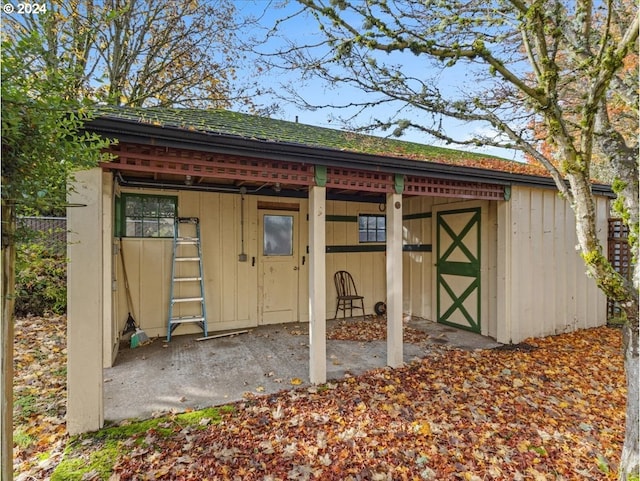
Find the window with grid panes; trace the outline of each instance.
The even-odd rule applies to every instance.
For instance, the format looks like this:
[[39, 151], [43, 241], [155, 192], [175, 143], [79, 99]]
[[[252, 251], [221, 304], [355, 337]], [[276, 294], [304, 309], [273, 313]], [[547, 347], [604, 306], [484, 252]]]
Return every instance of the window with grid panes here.
[[359, 214], [359, 243], [386, 242], [386, 215], [364, 214]]
[[177, 197], [171, 196], [164, 196], [133, 194], [128, 194], [124, 193], [122, 196], [122, 211], [121, 220], [123, 224], [121, 231], [125, 237], [164, 238], [173, 237], [174, 231], [175, 219], [177, 215]]

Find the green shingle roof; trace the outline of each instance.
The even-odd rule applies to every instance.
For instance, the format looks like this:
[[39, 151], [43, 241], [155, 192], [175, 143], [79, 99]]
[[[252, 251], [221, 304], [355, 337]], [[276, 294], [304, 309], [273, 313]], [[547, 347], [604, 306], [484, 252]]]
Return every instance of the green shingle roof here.
[[135, 122], [161, 127], [216, 135], [235, 136], [239, 138], [289, 144], [351, 152], [394, 157], [415, 160], [490, 169], [516, 173], [547, 176], [546, 171], [540, 167], [486, 155], [398, 140], [377, 137], [339, 130], [274, 119], [224, 110], [216, 110], [116, 107], [103, 107], [97, 112], [99, 117]]

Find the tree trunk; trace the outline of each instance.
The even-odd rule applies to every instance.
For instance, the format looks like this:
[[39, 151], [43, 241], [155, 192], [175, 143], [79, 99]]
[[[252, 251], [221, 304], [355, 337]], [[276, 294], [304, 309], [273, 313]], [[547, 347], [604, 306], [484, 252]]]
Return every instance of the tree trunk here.
[[0, 401], [1, 405], [0, 422], [1, 449], [0, 454], [0, 462], [1, 468], [0, 477], [1, 481], [10, 481], [13, 477], [13, 379], [14, 307], [15, 277], [15, 208], [2, 202], [2, 241], [1, 258], [2, 282], [2, 327], [0, 331], [1, 364], [0, 383]]
[[[581, 253], [591, 274], [602, 291], [609, 297], [619, 302], [627, 317], [623, 328], [624, 344], [623, 352], [625, 364], [627, 395], [625, 438], [619, 469], [619, 480], [624, 481], [638, 478], [640, 469], [639, 416], [640, 399], [639, 340], [639, 306], [637, 286], [628, 280], [621, 277], [612, 267], [602, 252], [602, 247], [599, 243], [595, 226], [595, 211], [593, 203], [593, 197], [588, 180], [584, 175], [571, 173], [568, 177], [574, 197], [572, 206], [576, 217], [576, 232]], [[633, 278], [637, 278], [637, 269]]]
[[[639, 433], [640, 425], [639, 413], [640, 391], [639, 387], [640, 381], [639, 346], [639, 323], [638, 312], [636, 311], [633, 318], [628, 318], [623, 328], [623, 349], [625, 364], [627, 391], [627, 401], [625, 435], [619, 470], [619, 481], [625, 481], [640, 478], [640, 452]], [[632, 314], [627, 312], [627, 316]]]
[[[631, 244], [631, 254], [635, 262], [630, 288], [632, 296], [617, 300], [610, 292], [606, 295], [618, 301], [625, 314], [627, 319], [623, 329], [623, 353], [625, 361], [627, 396], [625, 437], [619, 469], [619, 480], [640, 479], [639, 412], [640, 408], [639, 321], [638, 290], [640, 286], [640, 269], [637, 265], [639, 256], [637, 240]], [[612, 161], [610, 166], [615, 178], [624, 181], [618, 184], [616, 192], [618, 197], [613, 209], [620, 215], [626, 217], [625, 221], [632, 234], [639, 223], [639, 191], [637, 146], [628, 146], [622, 135], [611, 125], [605, 97], [603, 97], [596, 119], [596, 140], [599, 150]]]

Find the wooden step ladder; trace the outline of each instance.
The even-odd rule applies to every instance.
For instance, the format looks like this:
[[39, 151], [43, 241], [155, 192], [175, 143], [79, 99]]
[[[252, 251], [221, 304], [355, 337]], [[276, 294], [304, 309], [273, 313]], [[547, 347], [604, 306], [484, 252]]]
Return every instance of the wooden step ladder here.
[[[187, 323], [196, 323], [201, 327], [205, 337], [208, 335], [204, 285], [202, 255], [199, 218], [195, 217], [179, 217], [174, 228], [173, 257], [167, 332], [167, 341], [171, 340], [172, 333], [179, 325]], [[178, 303], [182, 306], [193, 305], [199, 306], [193, 308], [194, 314], [179, 316], [175, 316], [174, 309]], [[176, 297], [177, 291], [184, 297]], [[186, 290], [190, 295], [183, 294]]]

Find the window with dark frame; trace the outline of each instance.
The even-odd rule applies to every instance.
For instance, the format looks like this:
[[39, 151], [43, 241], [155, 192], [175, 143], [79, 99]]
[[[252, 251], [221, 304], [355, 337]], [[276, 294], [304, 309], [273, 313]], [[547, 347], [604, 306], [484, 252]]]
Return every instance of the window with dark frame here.
[[174, 234], [175, 219], [177, 215], [177, 197], [173, 196], [163, 196], [123, 193], [121, 203], [122, 208], [121, 219], [122, 222], [121, 231], [124, 237], [161, 238], [171, 238]]
[[366, 214], [360, 214], [358, 219], [359, 223], [359, 243], [386, 242], [386, 215]]

